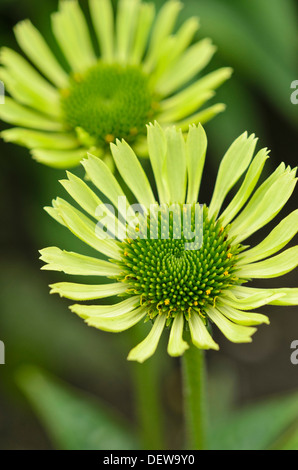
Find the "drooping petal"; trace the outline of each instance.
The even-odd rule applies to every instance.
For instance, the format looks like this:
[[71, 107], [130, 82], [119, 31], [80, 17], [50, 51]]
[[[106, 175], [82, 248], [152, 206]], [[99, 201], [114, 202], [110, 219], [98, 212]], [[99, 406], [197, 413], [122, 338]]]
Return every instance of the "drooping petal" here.
[[131, 311], [135, 309], [139, 303], [139, 296], [133, 296], [120, 302], [110, 305], [85, 305], [77, 304], [70, 306], [70, 310], [75, 313], [82, 318], [89, 320], [91, 318], [95, 319], [101, 317], [112, 317], [116, 318]]
[[264, 259], [279, 251], [291, 241], [293, 237], [297, 234], [298, 230], [298, 210], [295, 210], [280, 222], [260, 244], [253, 248], [249, 250], [244, 252], [243, 258], [238, 261], [237, 265], [246, 264]]
[[50, 293], [52, 294], [56, 293], [60, 295], [60, 297], [64, 297], [72, 300], [81, 301], [100, 299], [117, 295], [124, 293], [127, 289], [127, 287], [124, 283], [98, 284], [100, 285], [85, 284], [81, 284], [66, 282], [61, 282], [49, 286], [51, 289]]
[[219, 346], [215, 343], [208, 331], [203, 321], [198, 314], [194, 313], [189, 320], [189, 325], [192, 341], [194, 345], [200, 349], [210, 349], [219, 350]]
[[197, 201], [200, 187], [201, 181], [205, 160], [207, 148], [207, 138], [204, 130], [201, 125], [197, 126], [194, 125], [190, 127], [187, 139], [186, 150], [187, 161], [188, 175], [188, 182], [187, 203], [191, 204], [192, 203]]
[[93, 23], [97, 36], [100, 46], [102, 59], [108, 62], [112, 62], [114, 58], [114, 15], [112, 5], [110, 0], [89, 0], [89, 4]]
[[294, 246], [275, 256], [263, 261], [242, 266], [237, 273], [238, 277], [249, 278], [261, 278], [261, 279], [278, 277], [283, 275], [295, 269], [298, 265], [298, 246]]
[[266, 316], [258, 313], [243, 311], [237, 309], [229, 306], [218, 303], [217, 308], [222, 314], [232, 321], [237, 324], [246, 326], [257, 325], [264, 323], [266, 324], [270, 324], [269, 318]]
[[209, 208], [209, 217], [217, 216], [226, 197], [229, 192], [249, 166], [250, 163], [253, 156], [254, 150], [257, 142], [253, 134], [247, 138], [247, 133], [243, 133], [239, 138], [235, 140], [226, 153], [223, 158], [220, 165], [214, 190], [211, 202]]
[[166, 315], [160, 315], [155, 318], [154, 324], [150, 332], [146, 338], [134, 348], [130, 352], [127, 359], [130, 360], [134, 360], [143, 363], [147, 359], [153, 355], [156, 350], [162, 333], [166, 322]]
[[117, 167], [123, 179], [131, 189], [137, 199], [138, 202], [145, 205], [145, 207], [148, 207], [156, 202], [149, 182], [144, 170], [134, 152], [132, 149], [124, 140], [121, 142], [117, 139], [117, 145], [111, 143], [111, 150]]
[[[231, 289], [231, 292], [236, 296], [241, 298], [246, 297], [263, 292], [271, 293], [272, 295], [271, 299], [268, 299], [268, 305], [288, 305], [293, 306], [298, 305], [298, 288], [281, 288], [265, 289], [254, 288], [243, 286], [236, 286]], [[273, 298], [276, 294], [277, 298]]]
[[85, 320], [88, 325], [105, 331], [117, 333], [118, 332], [124, 331], [132, 327], [142, 320], [147, 313], [146, 308], [141, 307], [132, 311], [115, 316], [108, 316], [92, 317]]
[[222, 332], [231, 342], [238, 343], [249, 343], [252, 341], [251, 336], [257, 331], [256, 328], [240, 325], [234, 323], [229, 320], [216, 309], [212, 307], [208, 307], [207, 312], [208, 316], [217, 326]]
[[41, 255], [40, 259], [46, 263], [48, 263], [40, 269], [46, 270], [59, 271], [72, 275], [99, 276], [118, 276], [121, 272], [121, 268], [115, 264], [92, 257], [86, 256], [71, 252], [64, 251], [56, 247], [50, 247], [39, 251]]
[[[264, 306], [277, 299], [282, 297], [282, 293], [278, 294], [273, 293], [271, 289], [258, 289], [255, 291], [247, 291], [247, 295], [240, 298], [236, 298], [233, 292], [237, 292], [236, 288], [227, 292], [226, 295], [221, 296], [220, 301], [223, 304], [232, 308], [243, 310], [252, 310]], [[245, 287], [244, 286], [243, 291], [244, 292]]]
[[68, 81], [68, 76], [67, 74], [58, 62], [42, 36], [28, 19], [17, 24], [14, 29], [17, 40], [20, 46], [26, 54], [39, 70], [56, 85], [61, 88], [67, 87]]
[[281, 288], [279, 289], [272, 289], [272, 291], [276, 294], [281, 294], [280, 298], [269, 303], [272, 305], [283, 305], [294, 306], [298, 305], [298, 288]]
[[168, 354], [174, 357], [181, 356], [189, 347], [188, 343], [183, 340], [184, 318], [182, 313], [179, 313], [174, 319], [171, 328], [168, 346]]

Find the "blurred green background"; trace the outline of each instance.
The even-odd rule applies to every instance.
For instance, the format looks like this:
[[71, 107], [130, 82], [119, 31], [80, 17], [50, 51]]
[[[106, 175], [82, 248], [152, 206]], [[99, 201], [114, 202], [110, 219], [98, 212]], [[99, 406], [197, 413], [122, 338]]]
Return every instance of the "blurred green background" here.
[[[86, 252], [82, 244], [54, 222], [42, 209], [57, 195], [64, 195], [58, 180], [64, 177], [64, 172], [47, 168], [32, 161], [27, 150], [0, 142], [1, 227], [0, 314], [0, 338], [6, 345], [6, 365], [0, 365], [0, 449], [46, 449], [81, 446], [79, 443], [65, 443], [65, 436], [46, 432], [24, 395], [38, 390], [45, 401], [38, 410], [44, 414], [48, 403], [48, 414], [54, 413], [58, 402], [63, 406], [72, 401], [66, 396], [57, 396], [57, 401], [46, 400], [47, 394], [51, 394], [46, 380], [31, 369], [25, 373], [22, 367], [32, 364], [99, 398], [104, 409], [109, 406], [136, 427], [132, 381], [132, 365], [126, 361], [127, 352], [136, 342], [130, 334], [113, 335], [88, 328], [67, 309], [69, 303], [48, 294], [48, 284], [65, 279], [61, 274], [40, 271], [38, 252], [40, 248], [57, 245], [61, 248]], [[298, 105], [291, 104], [291, 82], [298, 79], [297, 59], [298, 39], [298, 4], [296, 0], [187, 0], [179, 21], [192, 15], [200, 16], [201, 26], [198, 37], [212, 37], [219, 50], [207, 70], [213, 70], [219, 66], [232, 66], [234, 70], [233, 78], [217, 92], [216, 101], [227, 103], [227, 111], [206, 125], [209, 147], [201, 195], [209, 203], [219, 161], [232, 140], [245, 130], [255, 133], [259, 138], [259, 146], [271, 148], [271, 159], [267, 166], [267, 173], [282, 161], [292, 166], [297, 164]], [[260, 327], [251, 345], [233, 345], [215, 330], [215, 336], [221, 347], [220, 353], [212, 352], [207, 354], [211, 419], [224, 421], [229, 412], [276, 396], [278, 404], [283, 402], [281, 397], [298, 391], [298, 366], [290, 364], [291, 342], [298, 339], [298, 308], [267, 307], [262, 310], [270, 316], [272, 325]], [[183, 417], [179, 360], [168, 359], [163, 342], [154, 360], [160, 372], [162, 405], [165, 413], [166, 442], [167, 448], [180, 448], [183, 435]], [[57, 8], [57, 0], [36, 1], [0, 0], [0, 44], [18, 49], [12, 30], [16, 22], [29, 17], [53, 44], [48, 16]], [[297, 287], [297, 270], [281, 279], [257, 284], [262, 286]], [[297, 191], [279, 216], [279, 220], [297, 207]], [[288, 432], [292, 425], [293, 412], [288, 408], [287, 420], [281, 422], [279, 432]], [[257, 242], [269, 231], [269, 227], [251, 239], [252, 243]], [[87, 7], [87, 0], [81, 0], [82, 7]], [[158, 7], [165, 2], [156, 0]], [[114, 446], [120, 445], [116, 439]], [[1, 123], [1, 129], [7, 128]]]

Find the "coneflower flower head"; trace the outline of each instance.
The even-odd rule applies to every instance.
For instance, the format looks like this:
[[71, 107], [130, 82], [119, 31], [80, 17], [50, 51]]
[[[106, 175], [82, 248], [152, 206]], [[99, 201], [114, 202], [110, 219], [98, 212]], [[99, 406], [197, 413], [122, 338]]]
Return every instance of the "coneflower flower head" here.
[[[110, 206], [103, 206], [99, 196], [83, 181], [70, 173], [61, 183], [85, 213], [58, 197], [47, 210], [56, 220], [64, 225], [83, 241], [107, 257], [107, 260], [79, 255], [52, 247], [41, 251], [41, 259], [47, 263], [43, 269], [62, 271], [67, 274], [105, 276], [115, 280], [109, 284], [90, 285], [65, 282], [52, 285], [51, 291], [77, 301], [94, 300], [116, 295], [125, 298], [111, 305], [72, 305], [71, 310], [83, 318], [88, 325], [104, 330], [116, 332], [127, 329], [144, 320], [152, 322], [152, 328], [148, 336], [130, 352], [128, 359], [142, 362], [153, 354], [164, 329], [170, 329], [168, 348], [169, 355], [180, 356], [189, 347], [182, 334], [189, 329], [192, 343], [201, 349], [217, 349], [210, 327], [215, 324], [230, 341], [238, 343], [250, 342], [257, 325], [269, 322], [268, 316], [253, 311], [264, 305], [298, 305], [298, 288], [267, 289], [247, 287], [246, 283], [255, 278], [271, 278], [281, 276], [298, 266], [298, 247], [294, 246], [277, 254], [296, 235], [298, 228], [298, 209], [283, 219], [255, 248], [244, 245], [245, 240], [268, 223], [278, 214], [292, 194], [296, 184], [296, 170], [281, 164], [272, 175], [256, 188], [268, 155], [267, 149], [262, 149], [254, 156], [256, 141], [254, 135], [243, 134], [233, 143], [224, 156], [220, 165], [210, 205], [197, 204], [208, 140], [202, 126], [191, 125], [186, 141], [181, 131], [173, 127], [163, 130], [157, 123], [148, 125], [148, 150], [157, 188], [152, 188], [138, 159], [131, 147], [124, 141], [111, 144], [111, 149], [118, 171], [142, 208], [119, 203], [119, 199], [126, 201], [124, 192], [107, 166], [102, 160], [90, 155], [82, 163], [91, 182], [110, 202]], [[228, 194], [242, 176], [242, 183], [229, 203], [221, 210]]]
[[109, 144], [123, 138], [133, 146], [139, 155], [146, 154], [146, 124], [157, 118], [162, 125], [177, 124], [186, 132], [190, 123], [205, 122], [224, 110], [224, 104], [215, 104], [205, 109], [199, 110], [214, 94], [214, 90], [230, 77], [231, 69], [223, 68], [199, 78], [197, 76], [212, 58], [215, 48], [209, 39], [192, 42], [198, 27], [198, 21], [195, 17], [185, 21], [178, 31], [174, 33], [175, 23], [182, 6], [180, 2], [173, 0], [167, 1], [156, 16], [154, 4], [133, 0], [119, 0], [116, 15], [109, 0], [89, 0], [90, 12], [94, 28], [90, 29], [77, 0], [64, 0], [59, 3], [59, 10], [52, 15], [52, 27], [55, 38], [66, 62], [66, 68], [61, 64], [36, 28], [27, 20], [16, 25], [15, 32], [19, 45], [35, 67], [18, 53], [8, 48], [2, 48], [0, 76], [11, 96], [0, 109], [0, 117], [8, 123], [18, 126], [1, 132], [4, 140], [26, 146], [32, 150], [33, 158], [47, 165], [64, 168], [78, 165], [88, 150], [100, 157], [110, 159]]

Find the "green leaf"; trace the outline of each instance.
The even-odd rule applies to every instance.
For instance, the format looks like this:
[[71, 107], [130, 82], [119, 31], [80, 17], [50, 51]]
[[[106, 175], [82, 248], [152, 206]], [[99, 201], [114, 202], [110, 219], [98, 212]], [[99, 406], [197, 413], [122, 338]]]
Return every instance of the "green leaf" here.
[[210, 431], [210, 448], [213, 450], [263, 450], [272, 446], [283, 432], [297, 419], [298, 415], [297, 400], [298, 402], [298, 393], [283, 397], [281, 397], [250, 406], [242, 410], [232, 413], [229, 418], [226, 417], [221, 423], [211, 426]]
[[124, 422], [107, 409], [107, 405], [97, 402], [91, 397], [86, 395], [33, 366], [25, 366], [18, 370], [17, 377], [18, 384], [30, 402], [46, 429], [56, 448], [67, 450], [90, 450], [137, 449], [137, 442]]

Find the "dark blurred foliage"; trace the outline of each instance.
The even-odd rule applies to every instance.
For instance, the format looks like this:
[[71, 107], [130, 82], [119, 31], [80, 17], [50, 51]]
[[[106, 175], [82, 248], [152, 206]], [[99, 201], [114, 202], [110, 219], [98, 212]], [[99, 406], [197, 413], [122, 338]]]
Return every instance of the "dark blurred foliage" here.
[[[42, 209], [54, 196], [64, 194], [58, 182], [64, 176], [64, 172], [44, 167], [34, 162], [26, 149], [0, 142], [1, 226], [1, 258], [0, 339], [6, 344], [6, 366], [0, 366], [0, 449], [46, 449], [52, 446], [38, 421], [16, 384], [15, 374], [20, 365], [29, 363], [40, 366], [80, 388], [97, 396], [120, 412], [134, 424], [134, 405], [131, 381], [131, 365], [126, 360], [127, 353], [134, 344], [129, 334], [113, 335], [88, 328], [67, 309], [68, 302], [48, 294], [48, 284], [63, 279], [62, 275], [39, 271], [38, 248], [56, 245], [64, 249], [86, 252], [85, 247], [49, 217]], [[294, 167], [297, 163], [297, 137], [298, 107], [290, 102], [290, 83], [298, 78], [297, 61], [297, 1], [290, 0], [187, 0], [180, 19], [193, 15], [199, 16], [201, 21], [200, 37], [210, 36], [218, 47], [217, 53], [208, 69], [212, 70], [219, 66], [233, 66], [235, 76], [217, 92], [216, 100], [227, 104], [227, 111], [206, 126], [209, 142], [209, 152], [200, 196], [209, 201], [219, 162], [228, 145], [245, 129], [259, 136], [259, 145], [272, 149], [268, 172], [282, 161]], [[298, 337], [298, 308], [267, 307], [262, 310], [270, 316], [272, 325], [260, 327], [251, 345], [233, 345], [215, 330], [215, 336], [221, 347], [220, 352], [207, 353], [210, 376], [209, 390], [212, 417], [223, 416], [230, 405], [239, 406], [273, 395], [298, 390], [298, 367], [290, 363], [290, 343]], [[168, 446], [174, 448], [181, 443], [182, 413], [179, 361], [167, 358], [164, 343], [159, 346], [157, 359], [161, 372], [162, 399], [166, 415]], [[24, 2], [13, 0], [0, 0], [0, 32], [1, 44], [18, 49], [12, 30], [16, 22], [28, 17], [45, 33], [51, 44], [49, 14], [57, 8], [56, 0], [28, 0]], [[297, 271], [280, 279], [257, 284], [265, 286], [297, 286]], [[297, 207], [297, 191], [279, 216], [279, 220]], [[259, 242], [268, 231], [270, 227], [252, 237], [251, 243]], [[165, 2], [156, 0], [158, 6]]]

